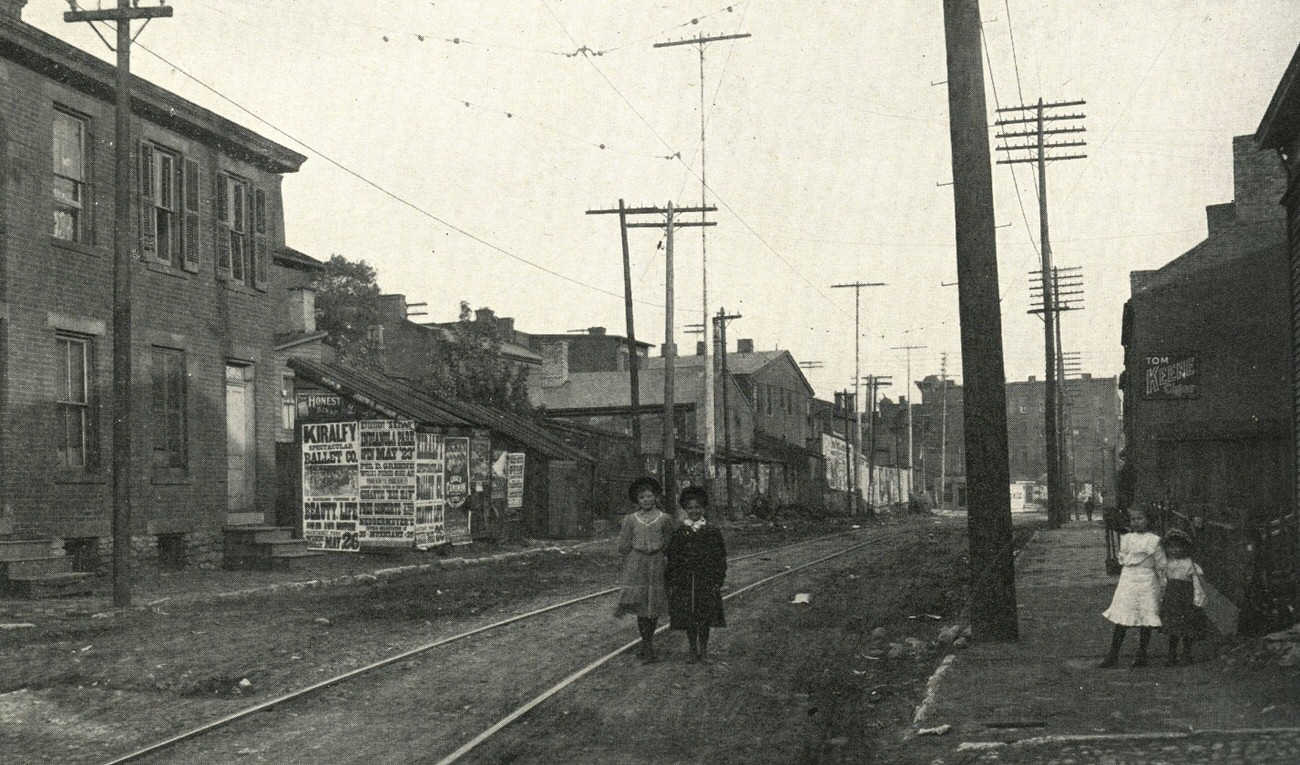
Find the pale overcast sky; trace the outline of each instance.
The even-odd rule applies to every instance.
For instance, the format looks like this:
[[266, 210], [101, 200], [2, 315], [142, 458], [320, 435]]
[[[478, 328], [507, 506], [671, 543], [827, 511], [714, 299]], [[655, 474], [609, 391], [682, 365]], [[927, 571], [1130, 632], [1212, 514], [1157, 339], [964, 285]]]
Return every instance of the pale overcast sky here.
[[[862, 372], [893, 375], [892, 398], [904, 392], [904, 344], [928, 346], [913, 354], [912, 379], [938, 373], [941, 353], [948, 352], [950, 375], [961, 377], [956, 288], [939, 286], [955, 280], [949, 148], [941, 1], [834, 2], [785, 1], [475, 0], [174, 0], [175, 17], [152, 22], [138, 39], [134, 72], [310, 157], [285, 183], [287, 243], [322, 260], [335, 253], [376, 266], [381, 288], [429, 305], [429, 320], [454, 320], [460, 299], [514, 317], [525, 332], [558, 332], [595, 325], [625, 331], [617, 218], [583, 215], [590, 208], [630, 205], [699, 205], [699, 60], [694, 46], [654, 49], [653, 43], [692, 36], [749, 33], [751, 38], [708, 45], [705, 62], [708, 201], [721, 208], [708, 235], [711, 307], [745, 315], [729, 332], [825, 365], [808, 373], [821, 398], [853, 383], [853, 292], [829, 285], [857, 280], [889, 283], [863, 292]], [[1123, 369], [1119, 330], [1130, 270], [1159, 267], [1205, 237], [1204, 206], [1232, 200], [1231, 137], [1253, 133], [1300, 38], [1300, 4], [1294, 0], [985, 0], [981, 5], [997, 103], [1086, 100], [1088, 159], [1052, 164], [1047, 171], [1055, 264], [1083, 267], [1087, 309], [1065, 316], [1064, 348], [1082, 353], [1084, 371], [1111, 377]], [[1042, 324], [1029, 308], [1028, 271], [1037, 268], [1037, 202], [1030, 168], [994, 167], [1007, 378], [1042, 377]], [[631, 233], [639, 339], [663, 342], [664, 274], [659, 232], [645, 228]], [[677, 324], [700, 322], [700, 234], [691, 228], [677, 234]], [[64, 24], [62, 0], [30, 0], [24, 20], [99, 56], [112, 55], [84, 24]], [[677, 335], [683, 353], [693, 351], [695, 336]], [[997, 104], [986, 76], [989, 114]]]

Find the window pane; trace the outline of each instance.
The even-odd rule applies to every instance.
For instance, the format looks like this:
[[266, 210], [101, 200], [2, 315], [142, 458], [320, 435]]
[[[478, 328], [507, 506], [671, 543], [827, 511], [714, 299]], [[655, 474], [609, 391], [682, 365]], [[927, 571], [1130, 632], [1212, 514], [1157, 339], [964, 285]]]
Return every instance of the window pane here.
[[242, 233], [245, 229], [245, 190], [242, 184], [236, 183], [232, 185], [232, 230]]
[[157, 172], [156, 186], [157, 190], [156, 201], [159, 207], [167, 209], [174, 209], [174, 159], [169, 154], [158, 152], [158, 160], [156, 164]]
[[78, 181], [83, 181], [83, 125], [81, 120], [61, 112], [55, 112], [53, 128], [53, 169], [56, 174]]
[[85, 354], [86, 346], [84, 342], [72, 341], [68, 343], [68, 401], [82, 404], [86, 403], [85, 366]]

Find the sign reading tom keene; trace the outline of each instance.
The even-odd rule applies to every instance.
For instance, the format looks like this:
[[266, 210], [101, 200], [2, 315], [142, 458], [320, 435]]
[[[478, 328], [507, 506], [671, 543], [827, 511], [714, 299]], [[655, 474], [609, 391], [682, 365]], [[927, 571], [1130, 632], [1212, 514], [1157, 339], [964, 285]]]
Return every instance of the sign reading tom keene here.
[[1149, 354], [1143, 357], [1144, 378], [1142, 384], [1143, 398], [1152, 399], [1189, 399], [1199, 397], [1200, 371], [1199, 359], [1192, 354], [1162, 355]]

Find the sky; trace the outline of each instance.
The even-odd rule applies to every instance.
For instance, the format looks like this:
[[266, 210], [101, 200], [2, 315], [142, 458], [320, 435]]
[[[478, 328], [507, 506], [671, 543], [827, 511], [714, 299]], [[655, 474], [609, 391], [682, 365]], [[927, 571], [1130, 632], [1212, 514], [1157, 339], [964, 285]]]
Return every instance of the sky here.
[[[336, 254], [375, 266], [381, 290], [429, 304], [417, 321], [454, 321], [461, 300], [512, 318], [527, 333], [555, 333], [599, 325], [625, 335], [620, 235], [616, 216], [585, 215], [585, 210], [628, 206], [717, 206], [716, 227], [679, 229], [675, 235], [675, 336], [682, 353], [692, 353], [698, 337], [681, 332], [703, 316], [702, 251], [708, 254], [708, 308], [742, 315], [729, 325], [729, 339], [751, 338], [758, 350], [785, 349], [801, 362], [821, 362], [806, 373], [821, 399], [854, 384], [855, 292], [830, 285], [860, 281], [886, 284], [861, 290], [860, 373], [893, 377], [885, 396], [906, 395], [908, 344], [913, 381], [939, 372], [961, 379], [956, 275], [942, 1], [814, 2], [810, 0], [511, 0], [173, 0], [174, 17], [151, 22], [137, 37], [133, 72], [309, 157], [284, 183], [287, 244], [322, 260]], [[1231, 138], [1254, 132], [1300, 39], [1300, 4], [1292, 0], [984, 0], [985, 87], [991, 123], [996, 108], [1035, 102], [1083, 101], [1087, 159], [1049, 164], [1047, 182], [1053, 264], [1082, 269], [1084, 308], [1064, 315], [1063, 344], [1092, 376], [1116, 376], [1123, 368], [1120, 326], [1131, 271], [1160, 267], [1205, 238], [1205, 206], [1233, 200]], [[1043, 376], [1042, 322], [1030, 309], [1030, 271], [1039, 268], [1037, 195], [1032, 165], [993, 167], [1006, 377], [1011, 381]], [[662, 230], [647, 228], [629, 234], [638, 340], [664, 341], [665, 267]], [[108, 61], [112, 55], [86, 24], [63, 23], [61, 0], [30, 0], [23, 20]], [[704, 162], [701, 158], [700, 59], [697, 45], [655, 48], [653, 43], [729, 34], [752, 35], [704, 47]]]

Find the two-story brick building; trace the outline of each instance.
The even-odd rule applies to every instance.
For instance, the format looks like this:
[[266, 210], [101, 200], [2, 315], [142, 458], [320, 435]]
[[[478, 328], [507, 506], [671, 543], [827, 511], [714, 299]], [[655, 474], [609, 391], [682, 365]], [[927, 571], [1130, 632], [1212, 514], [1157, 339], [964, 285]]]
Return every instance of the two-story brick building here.
[[[1114, 503], [1119, 457], [1123, 449], [1123, 438], [1118, 377], [1097, 377], [1084, 373], [1078, 377], [1065, 380], [1061, 387], [1065, 414], [1062, 424], [1067, 458], [1066, 473], [1076, 496], [1100, 495], [1104, 503]], [[1026, 381], [1014, 381], [1006, 383], [1009, 468], [1012, 482], [1046, 482], [1045, 425], [1046, 383], [1032, 376]]]
[[[133, 85], [132, 269], [132, 535], [140, 552], [162, 547], [173, 558], [215, 557], [223, 525], [268, 521], [275, 503], [275, 442], [283, 431], [285, 371], [276, 358], [277, 331], [284, 329], [285, 301], [272, 261], [287, 257], [281, 197], [283, 176], [298, 170], [305, 157], [137, 77]], [[104, 556], [111, 541], [110, 436], [115, 413], [112, 408], [114, 151], [114, 67], [21, 21], [22, 0], [0, 3], [0, 422], [0, 535], [62, 539], [76, 554]]]

